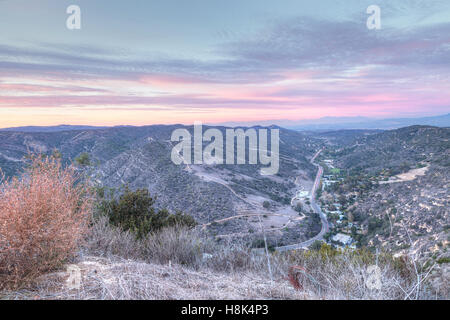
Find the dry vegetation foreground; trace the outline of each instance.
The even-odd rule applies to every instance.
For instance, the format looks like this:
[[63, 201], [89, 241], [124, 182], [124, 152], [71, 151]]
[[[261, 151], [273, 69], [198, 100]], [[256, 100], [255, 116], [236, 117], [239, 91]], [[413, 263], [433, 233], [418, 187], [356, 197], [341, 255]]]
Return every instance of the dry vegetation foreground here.
[[[428, 299], [449, 297], [445, 284], [438, 293], [428, 286], [426, 275], [421, 274], [420, 290], [416, 290], [416, 275], [412, 264], [408, 260], [394, 259], [388, 254], [380, 254], [378, 258], [380, 269], [380, 288], [368, 288], [367, 281], [371, 276], [368, 267], [373, 265], [375, 257], [368, 252], [360, 251], [337, 251], [326, 245], [317, 250], [292, 252], [288, 254], [272, 253], [270, 259], [273, 281], [268, 273], [266, 255], [237, 244], [219, 244], [212, 242], [194, 230], [171, 228], [137, 241], [130, 233], [111, 228], [101, 219], [94, 226], [90, 235], [76, 258], [56, 271], [43, 274], [32, 283], [19, 289], [0, 292], [0, 299], [148, 299], [153, 300], [176, 299], [217, 299], [221, 300], [244, 299]], [[69, 270], [74, 268], [80, 271], [80, 285], [75, 287]], [[298, 266], [307, 273], [292, 273], [292, 266]]]
[[[146, 299], [154, 300], [175, 299], [217, 299], [222, 300], [239, 299], [423, 299], [448, 298], [448, 286], [440, 278], [441, 290], [437, 291], [429, 286], [426, 272], [420, 273], [420, 287], [418, 291], [414, 268], [410, 261], [402, 259], [393, 259], [389, 254], [383, 254], [378, 257], [380, 269], [380, 288], [368, 288], [367, 281], [371, 275], [368, 267], [374, 264], [374, 257], [369, 252], [337, 251], [325, 245], [318, 250], [292, 252], [288, 254], [270, 254], [273, 281], [269, 274], [265, 255], [240, 245], [220, 244], [213, 243], [191, 230], [168, 229], [142, 240], [135, 240], [129, 233], [110, 228], [100, 220], [76, 258], [56, 271], [43, 274], [27, 285], [19, 289], [0, 292], [0, 299]], [[80, 285], [73, 287], [70, 269], [80, 270]], [[292, 266], [299, 266], [305, 273], [291, 273]]]
[[216, 273], [204, 270], [197, 271], [177, 265], [163, 265], [120, 259], [110, 259], [88, 256], [74, 266], [81, 268], [82, 280], [80, 289], [73, 289], [68, 285], [69, 273], [65, 272], [57, 272], [43, 276], [35, 287], [31, 289], [5, 293], [3, 298], [10, 299], [119, 299], [178, 300], [191, 299], [198, 300], [211, 299], [215, 300], [232, 299], [304, 299], [304, 295], [294, 289], [287, 280], [281, 281], [270, 281], [265, 277], [252, 273], [236, 273], [232, 274]]

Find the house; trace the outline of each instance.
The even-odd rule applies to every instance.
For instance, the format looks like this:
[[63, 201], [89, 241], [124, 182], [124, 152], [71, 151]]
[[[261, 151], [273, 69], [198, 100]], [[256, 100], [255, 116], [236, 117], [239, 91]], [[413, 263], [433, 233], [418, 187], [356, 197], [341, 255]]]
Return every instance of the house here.
[[351, 236], [340, 233], [338, 233], [332, 237], [332, 239], [334, 242], [338, 242], [345, 246], [350, 246], [353, 241], [352, 237]]
[[301, 190], [302, 191], [297, 191], [296, 196], [298, 198], [305, 198], [309, 196], [309, 191], [305, 191]]

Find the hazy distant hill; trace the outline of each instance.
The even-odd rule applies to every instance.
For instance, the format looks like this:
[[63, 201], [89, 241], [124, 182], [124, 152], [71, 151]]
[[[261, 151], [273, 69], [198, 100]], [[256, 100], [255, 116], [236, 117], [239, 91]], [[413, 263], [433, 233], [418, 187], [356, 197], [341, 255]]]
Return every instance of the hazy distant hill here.
[[378, 133], [383, 132], [383, 130], [371, 129], [373, 130], [365, 129], [341, 129], [343, 130], [327, 131], [322, 132], [314, 131], [306, 131], [304, 132], [318, 138], [322, 139], [328, 143], [337, 145], [341, 146], [353, 145], [357, 140], [362, 138], [366, 136]]
[[17, 132], [51, 132], [70, 131], [85, 130], [104, 129], [109, 127], [95, 126], [89, 126], [67, 125], [58, 125], [56, 126], [29, 126], [17, 127], [5, 128], [1, 128], [0, 131]]
[[[275, 124], [288, 129], [302, 131], [323, 131], [352, 130], [386, 130], [415, 125], [425, 125], [441, 127], [450, 127], [450, 114], [430, 117], [374, 119], [367, 117], [327, 117], [311, 120], [301, 120], [297, 121], [285, 120], [275, 120], [259, 121], [258, 123], [246, 122], [234, 122], [220, 124], [223, 126], [230, 127], [249, 127], [261, 125], [268, 127]], [[63, 125], [53, 126], [31, 126], [4, 128], [0, 128], [0, 131], [27, 132], [55, 132], [66, 131], [89, 130], [116, 128], [124, 127], [139, 128], [139, 126], [114, 126], [116, 127], [100, 126], [68, 125]]]
[[305, 131], [312, 130], [325, 131], [347, 129], [393, 129], [415, 125], [425, 125], [441, 127], [450, 127], [450, 114], [446, 114], [446, 115], [416, 118], [401, 118], [379, 119], [374, 119], [362, 117], [354, 117], [356, 118], [349, 117], [345, 118], [333, 117], [328, 117], [315, 120], [310, 120], [300, 121], [297, 123], [285, 123], [284, 127], [295, 130]]

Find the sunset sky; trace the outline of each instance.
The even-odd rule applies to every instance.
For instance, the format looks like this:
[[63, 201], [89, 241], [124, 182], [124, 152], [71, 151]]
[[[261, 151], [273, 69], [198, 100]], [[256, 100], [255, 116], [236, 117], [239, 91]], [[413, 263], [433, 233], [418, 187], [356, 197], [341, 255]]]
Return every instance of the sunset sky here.
[[[290, 0], [132, 0], [126, 1], [102, 0], [0, 0], [0, 127], [31, 125], [77, 124], [96, 125], [140, 125], [162, 123], [215, 123], [249, 121], [312, 119], [331, 116], [340, 117], [363, 116], [381, 118], [437, 115], [450, 112], [450, 1], [396, 0], [318, 0], [312, 1]], [[66, 28], [67, 8], [71, 3], [81, 7], [81, 30], [70, 30]], [[368, 6], [373, 4], [381, 7], [381, 30], [369, 30], [366, 25]]]

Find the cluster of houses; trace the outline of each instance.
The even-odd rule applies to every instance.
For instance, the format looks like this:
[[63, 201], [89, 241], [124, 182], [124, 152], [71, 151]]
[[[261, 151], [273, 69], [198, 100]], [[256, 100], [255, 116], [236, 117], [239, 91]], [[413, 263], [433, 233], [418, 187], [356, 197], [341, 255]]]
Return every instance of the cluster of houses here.
[[329, 218], [332, 217], [336, 225], [333, 225], [333, 223], [329, 223], [331, 228], [334, 228], [341, 232], [338, 233], [331, 238], [331, 243], [337, 246], [344, 247], [349, 246], [347, 247], [355, 248], [356, 246], [352, 237], [345, 233], [351, 233], [351, 228], [354, 224], [345, 220], [347, 220], [346, 214], [342, 210], [342, 205], [339, 203], [333, 203], [330, 205], [323, 205], [322, 210]]
[[[345, 180], [337, 174], [327, 174], [323, 176], [322, 183], [322, 191], [323, 191], [328, 187], [336, 183]], [[323, 161], [328, 168], [333, 172], [335, 169], [338, 173], [340, 169], [335, 168], [334, 164], [332, 159], [327, 159]]]
[[[346, 223], [343, 222], [346, 220], [346, 216], [342, 209], [342, 205], [337, 202], [327, 205], [322, 205], [322, 211], [329, 217], [338, 218], [335, 220], [336, 226], [330, 223], [330, 227], [337, 227], [338, 230], [343, 232], [350, 233], [350, 230], [353, 225], [354, 224], [350, 222]], [[340, 232], [330, 238], [332, 244], [342, 247], [346, 247], [346, 246], [355, 248], [355, 244], [354, 240], [350, 235]], [[324, 190], [328, 187], [343, 180], [344, 179], [337, 174], [327, 174], [323, 176], [322, 183], [322, 190]], [[323, 161], [328, 168], [336, 170], [332, 159], [327, 159]]]

